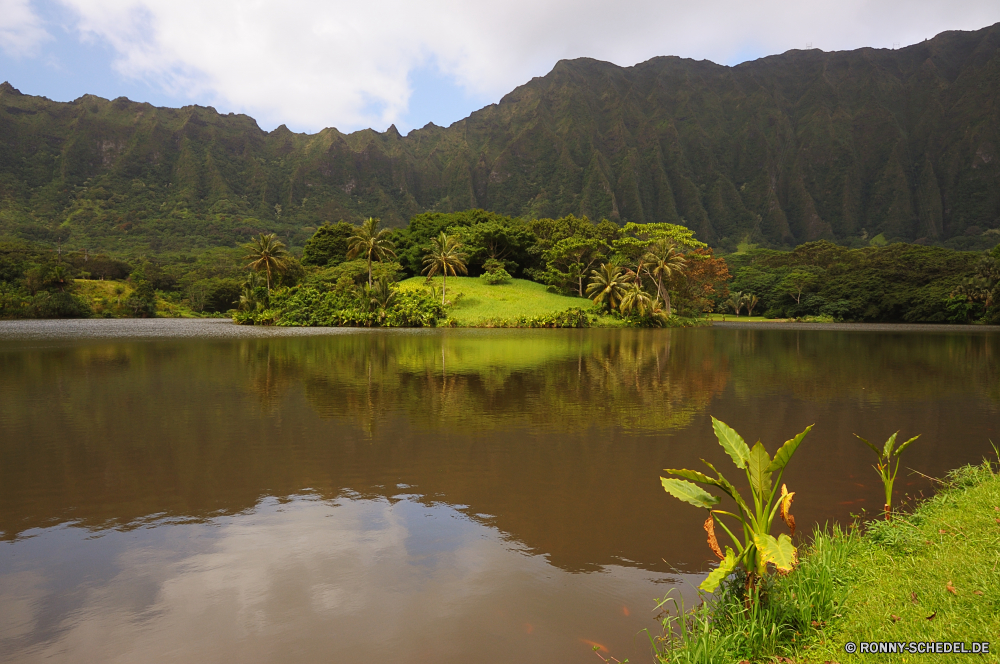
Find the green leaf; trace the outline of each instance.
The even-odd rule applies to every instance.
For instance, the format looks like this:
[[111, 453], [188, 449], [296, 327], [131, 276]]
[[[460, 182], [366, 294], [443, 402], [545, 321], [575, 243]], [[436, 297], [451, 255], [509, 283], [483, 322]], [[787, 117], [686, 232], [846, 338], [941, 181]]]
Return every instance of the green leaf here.
[[809, 425], [804, 431], [784, 443], [775, 454], [774, 458], [768, 468], [768, 471], [775, 472], [782, 470], [786, 465], [804, 438], [810, 431], [814, 425]]
[[762, 563], [773, 563], [777, 569], [787, 572], [792, 570], [797, 562], [797, 551], [788, 535], [783, 533], [776, 539], [769, 534], [755, 534], [754, 543], [761, 556]]
[[698, 471], [683, 469], [664, 469], [665, 472], [690, 480], [718, 486], [719, 484], [717, 480], [706, 475]]
[[723, 478], [716, 479], [697, 471], [682, 469], [663, 469], [668, 473], [694, 481], [709, 484], [717, 487], [723, 490], [732, 498], [736, 489]]
[[920, 437], [920, 435], [917, 435], [901, 444], [896, 450], [894, 454], [898, 457], [902, 454], [905, 449], [912, 443]]
[[701, 459], [702, 462], [718, 475], [718, 479], [715, 485], [724, 491], [743, 509], [746, 514], [750, 514], [750, 511], [747, 507], [741, 495], [731, 483], [723, 477], [721, 473], [708, 461]]
[[737, 467], [741, 469], [745, 468], [750, 457], [750, 451], [748, 446], [739, 434], [729, 426], [712, 416], [713, 428], [718, 440], [727, 453], [728, 453]]
[[870, 448], [872, 449], [881, 461], [882, 456], [882, 452], [875, 446], [866, 439], [856, 434], [853, 435], [857, 438], [866, 444]]
[[751, 483], [752, 488], [756, 494], [766, 500], [771, 488], [771, 474], [768, 470], [772, 460], [759, 440], [751, 451], [747, 469], [747, 473]]
[[737, 564], [737, 558], [734, 552], [730, 547], [725, 547], [725, 557], [700, 585], [698, 588], [706, 592], [715, 592], [721, 583], [735, 568]]
[[720, 502], [719, 498], [709, 493], [700, 487], [688, 481], [661, 477], [661, 483], [666, 491], [671, 495], [680, 500], [702, 508], [709, 509]]
[[891, 458], [892, 454], [893, 447], [895, 443], [896, 438], [899, 432], [897, 431], [889, 437], [885, 444], [884, 449], [884, 459], [887, 460]]

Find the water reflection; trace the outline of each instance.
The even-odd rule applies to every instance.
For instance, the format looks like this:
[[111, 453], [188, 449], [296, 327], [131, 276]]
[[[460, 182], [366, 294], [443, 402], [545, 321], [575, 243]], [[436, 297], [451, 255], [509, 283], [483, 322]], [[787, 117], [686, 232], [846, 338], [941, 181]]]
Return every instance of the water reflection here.
[[[711, 555], [698, 533], [704, 514], [667, 499], [656, 480], [663, 467], [697, 467], [701, 457], [727, 465], [707, 425], [711, 413], [773, 449], [807, 424], [818, 424], [784, 477], [796, 495], [797, 521], [809, 525], [880, 505], [877, 481], [852, 431], [878, 440], [898, 428], [924, 436], [907, 454], [906, 465], [932, 475], [991, 453], [1000, 401], [996, 335], [697, 329], [669, 331], [418, 331], [299, 336], [4, 341], [0, 351], [0, 601], [6, 610], [0, 647], [26, 662], [52, 655], [69, 659], [140, 659], [154, 651], [167, 659], [311, 660], [336, 652], [358, 659], [548, 661], [589, 649], [580, 639], [610, 644], [618, 657], [643, 657], [631, 635], [650, 624], [649, 602], [664, 582], [708, 569]], [[928, 488], [926, 480], [902, 473], [896, 486], [910, 492]]]
[[[163, 527], [108, 533], [86, 545], [99, 547], [103, 566], [93, 571], [71, 560], [66, 544], [85, 545], [64, 529], [39, 533], [21, 545], [32, 558], [11, 564], [0, 579], [0, 600], [5, 608], [4, 632], [0, 632], [0, 649], [15, 656], [6, 661], [244, 661], [467, 661], [470, 653], [481, 653], [483, 661], [561, 661], [570, 653], [586, 651], [585, 641], [616, 643], [650, 623], [646, 605], [636, 606], [664, 576], [616, 566], [598, 574], [575, 576], [551, 567], [542, 557], [525, 555], [494, 530], [443, 504], [425, 505], [403, 497], [393, 500], [346, 497], [333, 503], [299, 495], [283, 501], [267, 498], [246, 515], [216, 518], [210, 523], [173, 526], [168, 538]], [[501, 638], [503, 657], [493, 657], [497, 647]]]

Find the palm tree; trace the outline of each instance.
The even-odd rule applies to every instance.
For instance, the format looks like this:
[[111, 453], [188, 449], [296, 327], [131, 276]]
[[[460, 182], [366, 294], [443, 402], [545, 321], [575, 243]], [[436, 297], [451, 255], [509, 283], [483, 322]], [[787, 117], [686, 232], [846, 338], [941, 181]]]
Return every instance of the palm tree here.
[[737, 317], [738, 317], [744, 305], [744, 296], [741, 291], [731, 292], [729, 299], [724, 303], [727, 305], [733, 310]]
[[262, 309], [265, 304], [257, 290], [260, 286], [260, 278], [259, 274], [255, 272], [250, 274], [243, 284], [242, 291], [236, 303], [240, 311], [256, 311]]
[[622, 297], [620, 305], [621, 313], [628, 314], [634, 311], [640, 316], [644, 317], [653, 311], [654, 303], [649, 294], [644, 291], [639, 283], [633, 282], [625, 291]]
[[754, 294], [749, 293], [743, 296], [743, 301], [747, 308], [748, 316], [752, 316], [754, 308], [759, 304], [759, 297]]
[[362, 307], [367, 311], [371, 313], [378, 313], [380, 323], [384, 322], [388, 314], [388, 310], [395, 302], [397, 298], [397, 292], [391, 281], [383, 275], [373, 286], [364, 285], [361, 294], [361, 299]]
[[346, 257], [351, 260], [360, 255], [364, 255], [367, 261], [368, 273], [368, 286], [372, 286], [372, 260], [382, 261], [389, 256], [395, 257], [394, 246], [393, 242], [388, 238], [390, 231], [386, 229], [379, 230], [380, 219], [370, 217], [363, 222], [354, 235], [348, 238], [348, 251]]
[[664, 286], [664, 281], [669, 282], [675, 275], [683, 275], [686, 268], [686, 260], [682, 253], [678, 251], [674, 245], [665, 241], [660, 241], [650, 246], [643, 258], [647, 272], [656, 283], [658, 295], [664, 305], [666, 317], [671, 315], [671, 305], [668, 291]]
[[277, 272], [283, 272], [287, 267], [288, 254], [283, 243], [278, 240], [275, 234], [266, 234], [262, 233], [257, 237], [251, 239], [251, 243], [247, 246], [248, 254], [243, 258], [251, 261], [246, 267], [257, 272], [266, 272], [268, 293], [270, 293], [272, 281], [272, 273]]
[[431, 278], [440, 270], [443, 276], [442, 289], [442, 306], [445, 302], [446, 278], [450, 272], [452, 276], [457, 276], [457, 271], [467, 275], [467, 269], [466, 265], [467, 255], [460, 251], [462, 245], [457, 236], [448, 236], [443, 230], [437, 238], [431, 238], [431, 248], [427, 251], [423, 262], [426, 267], [421, 271]]
[[602, 263], [599, 269], [592, 270], [592, 279], [587, 288], [587, 295], [597, 304], [604, 304], [608, 312], [617, 307], [621, 301], [626, 289], [626, 279], [620, 266], [608, 263]]

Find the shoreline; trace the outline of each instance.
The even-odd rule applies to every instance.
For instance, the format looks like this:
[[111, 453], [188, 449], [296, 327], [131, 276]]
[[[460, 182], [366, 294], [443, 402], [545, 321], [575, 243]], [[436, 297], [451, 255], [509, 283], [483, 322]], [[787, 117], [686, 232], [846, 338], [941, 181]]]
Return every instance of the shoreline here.
[[[454, 330], [540, 330], [544, 329], [615, 330], [625, 329], [658, 331], [688, 329], [759, 330], [921, 333], [949, 333], [1000, 334], [1000, 326], [944, 324], [928, 324], [761, 322], [713, 321], [693, 318], [694, 324], [663, 328], [644, 328], [619, 325], [595, 325], [584, 328], [529, 326], [520, 327], [501, 325], [466, 325], [426, 327], [335, 327], [239, 325], [229, 318], [213, 317], [191, 318], [158, 317], [154, 318], [82, 318], [60, 319], [0, 319], [0, 339], [82, 338], [173, 337], [202, 336], [239, 337], [296, 336], [350, 333], [354, 331], [372, 332], [382, 330], [408, 331], [445, 329]], [[163, 330], [164, 324], [175, 327], [176, 332]], [[197, 335], [196, 328], [201, 331], [212, 330], [206, 335]]]
[[[1000, 575], [995, 562], [1000, 558], [1000, 540], [995, 535], [1000, 525], [1000, 478], [989, 459], [977, 466], [962, 466], [948, 473], [937, 493], [916, 503], [907, 513], [895, 515], [893, 521], [870, 521], [846, 557], [842, 572], [848, 580], [846, 597], [828, 628], [819, 630], [819, 639], [798, 653], [803, 662], [823, 662], [844, 654], [847, 642], [956, 642], [993, 641], [990, 647], [991, 661], [996, 661], [1000, 646], [994, 638], [1000, 631], [1000, 600], [998, 594]], [[907, 654], [903, 662], [940, 661], [934, 654]], [[892, 655], [867, 653], [865, 661], [882, 662], [900, 661]]]
[[722, 321], [712, 320], [709, 326], [725, 329], [770, 329], [793, 330], [863, 331], [894, 332], [946, 332], [958, 330], [965, 332], [1000, 333], [1000, 325], [945, 324], [919, 323], [856, 323], [852, 322], [830, 323], [825, 322], [765, 321]]
[[[891, 522], [878, 519], [852, 524], [848, 527], [817, 528], [801, 546], [799, 564], [787, 577], [771, 576], [767, 600], [747, 616], [742, 599], [730, 594], [743, 583], [738, 580], [724, 594], [707, 597], [705, 604], [683, 614], [697, 628], [680, 637], [663, 632], [657, 662], [743, 661], [753, 663], [780, 661], [814, 664], [853, 660], [855, 649], [869, 662], [941, 662], [940, 654], [918, 649], [921, 643], [964, 643], [970, 653], [974, 643], [990, 642], [988, 661], [998, 661], [999, 645], [992, 636], [1000, 632], [1000, 573], [995, 562], [1000, 559], [1000, 478], [995, 463], [985, 458], [981, 464], [962, 466], [947, 473], [937, 493], [909, 504], [905, 512], [894, 512]], [[873, 643], [903, 644], [907, 650], [881, 653], [870, 649]]]

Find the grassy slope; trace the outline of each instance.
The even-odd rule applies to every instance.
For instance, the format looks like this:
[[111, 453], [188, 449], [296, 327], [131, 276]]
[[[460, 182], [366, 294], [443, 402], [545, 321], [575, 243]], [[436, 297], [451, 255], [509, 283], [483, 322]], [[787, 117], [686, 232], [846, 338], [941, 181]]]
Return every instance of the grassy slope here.
[[[841, 618], [832, 623], [821, 641], [802, 654], [801, 661], [816, 662], [852, 660], [842, 649], [846, 641], [992, 641], [990, 654], [984, 661], [1000, 661], [1000, 559], [1000, 478], [984, 466], [963, 469], [956, 476], [956, 483], [919, 507], [914, 514], [871, 528], [848, 558], [845, 571], [851, 579], [850, 591], [844, 604]], [[962, 656], [941, 654], [909, 655], [854, 655], [868, 662], [939, 662]], [[956, 592], [946, 589], [951, 582]]]
[[[512, 279], [508, 284], [490, 285], [475, 277], [449, 277], [447, 281], [446, 300], [455, 303], [448, 307], [448, 315], [461, 325], [474, 326], [490, 319], [513, 319], [521, 316], [534, 317], [558, 313], [574, 307], [589, 309], [592, 304], [588, 299], [549, 293], [544, 285], [526, 280]], [[414, 277], [400, 283], [401, 289], [417, 289], [425, 286], [425, 277]], [[433, 279], [433, 285], [440, 289], [443, 281], [439, 277]]]
[[[133, 292], [132, 286], [125, 281], [113, 280], [94, 280], [74, 279], [73, 293], [87, 301], [97, 316], [128, 317], [132, 315], [128, 309], [122, 306]], [[157, 297], [156, 316], [161, 317], [199, 317], [199, 315], [185, 306]]]

